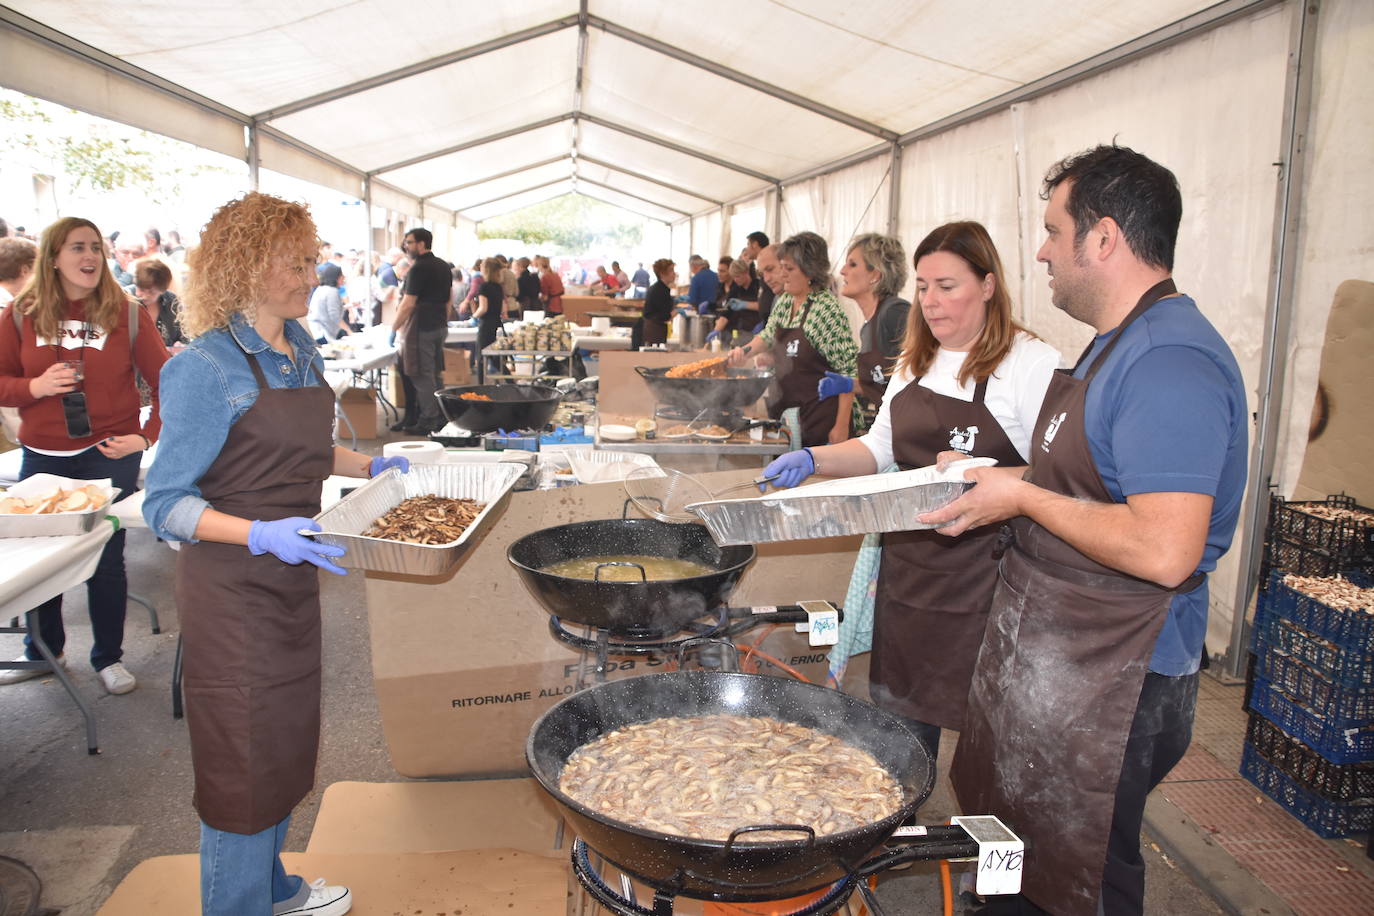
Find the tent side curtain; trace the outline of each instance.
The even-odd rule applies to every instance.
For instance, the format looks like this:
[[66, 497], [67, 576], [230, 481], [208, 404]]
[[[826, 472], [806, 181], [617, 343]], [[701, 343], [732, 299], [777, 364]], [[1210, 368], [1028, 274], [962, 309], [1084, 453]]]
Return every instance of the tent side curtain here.
[[[372, 198], [375, 205], [381, 206], [413, 216], [418, 216], [420, 211], [419, 200], [412, 196], [396, 190], [388, 186], [374, 182], [372, 188]], [[425, 215], [429, 218], [434, 218], [430, 211], [436, 208], [427, 205]]]
[[881, 156], [844, 169], [783, 188], [782, 239], [801, 231], [814, 231], [826, 240], [833, 272], [837, 273], [848, 244], [856, 235], [867, 232], [885, 232], [887, 224], [890, 157]]
[[213, 111], [5, 27], [0, 27], [0, 83], [11, 89], [190, 143], [243, 161], [246, 150], [243, 121]]
[[730, 210], [725, 247], [725, 253], [735, 257], [745, 245], [748, 234], [755, 231], [766, 231], [768, 193], [763, 193], [749, 199], [735, 204]]

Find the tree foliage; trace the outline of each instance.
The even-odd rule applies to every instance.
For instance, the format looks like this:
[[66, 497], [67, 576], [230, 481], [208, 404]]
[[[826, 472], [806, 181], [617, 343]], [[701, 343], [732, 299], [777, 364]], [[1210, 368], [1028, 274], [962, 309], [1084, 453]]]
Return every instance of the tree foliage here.
[[166, 137], [93, 119], [81, 136], [64, 132], [48, 113], [49, 104], [11, 92], [0, 98], [0, 121], [11, 151], [28, 159], [35, 172], [51, 171], [60, 166], [62, 175], [75, 190], [83, 188], [98, 192], [129, 188], [143, 192], [154, 205], [175, 201], [181, 194], [183, 182], [210, 171], [229, 172], [218, 166], [185, 163], [185, 145]]
[[643, 234], [642, 220], [631, 216], [618, 207], [575, 193], [571, 193], [481, 222], [476, 230], [479, 238], [516, 239], [551, 249], [550, 254], [581, 254], [601, 248], [620, 250], [635, 248], [642, 242]]

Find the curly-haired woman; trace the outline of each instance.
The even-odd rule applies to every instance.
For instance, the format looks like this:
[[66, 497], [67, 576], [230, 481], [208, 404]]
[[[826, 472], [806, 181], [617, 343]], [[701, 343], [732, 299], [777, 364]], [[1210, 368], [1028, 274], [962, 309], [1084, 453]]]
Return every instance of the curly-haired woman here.
[[305, 206], [255, 192], [224, 205], [213, 215], [191, 255], [181, 323], [194, 342], [166, 364], [162, 380], [166, 436], [148, 476], [144, 512], [148, 525], [165, 539], [183, 542], [177, 561], [176, 594], [182, 613], [184, 687], [201, 836], [201, 887], [203, 916], [340, 916], [352, 906], [349, 890], [286, 874], [279, 857], [292, 810], [313, 787], [320, 726], [321, 626], [317, 567], [343, 574], [331, 561], [345, 552], [297, 533], [303, 528], [316, 530], [322, 482], [330, 473], [368, 477], [391, 465], [407, 469], [405, 459], [374, 458], [333, 445], [333, 393], [323, 379], [323, 364], [308, 333], [300, 324], [315, 284], [316, 228]]
[[[124, 293], [108, 268], [100, 230], [88, 220], [69, 217], [57, 220], [42, 233], [35, 270], [12, 304], [0, 317], [0, 404], [19, 408], [23, 479], [42, 472], [77, 479], [109, 479], [125, 498], [136, 490], [141, 456], [160, 432], [157, 375], [168, 356], [154, 321]], [[120, 660], [128, 591], [123, 555], [125, 532], [120, 530], [107, 542], [87, 587], [93, 642], [90, 659], [108, 692], [120, 695], [135, 690], [136, 680]], [[65, 664], [62, 599], [60, 595], [39, 607], [39, 634], [60, 664]], [[136, 369], [151, 385], [151, 412], [141, 425]], [[0, 673], [0, 683], [10, 683], [45, 673], [46, 669], [24, 669]], [[27, 636], [24, 659], [38, 660], [39, 653]]]

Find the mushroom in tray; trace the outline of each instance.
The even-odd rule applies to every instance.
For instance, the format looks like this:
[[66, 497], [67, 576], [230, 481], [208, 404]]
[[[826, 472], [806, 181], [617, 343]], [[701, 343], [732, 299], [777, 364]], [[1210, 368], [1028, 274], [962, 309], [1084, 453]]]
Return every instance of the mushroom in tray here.
[[455, 542], [482, 511], [485, 504], [466, 498], [448, 498], [430, 495], [407, 498], [379, 518], [364, 532], [364, 536], [428, 545], [441, 545]]

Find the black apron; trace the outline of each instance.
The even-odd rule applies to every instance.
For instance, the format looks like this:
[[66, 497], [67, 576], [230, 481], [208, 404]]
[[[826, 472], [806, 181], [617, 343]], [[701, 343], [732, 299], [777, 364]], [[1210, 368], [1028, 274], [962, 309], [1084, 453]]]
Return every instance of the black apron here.
[[[191, 742], [196, 808], [201, 819], [215, 829], [241, 834], [254, 834], [283, 820], [313, 787], [320, 731], [321, 635], [318, 571], [312, 564], [287, 565], [271, 554], [252, 556], [245, 546], [202, 541], [183, 545], [178, 553], [175, 591], [182, 618], [185, 704]], [[218, 511], [249, 519], [273, 520], [319, 513], [322, 483], [333, 469], [333, 394], [324, 382], [304, 388], [268, 388], [256, 356], [245, 353], [259, 387], [256, 403], [232, 426], [218, 457], [198, 483], [204, 498]]]
[[[1023, 516], [1011, 522], [1014, 542], [1003, 558], [984, 643], [976, 664], [964, 726], [950, 772], [962, 812], [997, 815], [1027, 842], [1023, 894], [1039, 906], [1064, 916], [1096, 916], [1115, 797], [1127, 738], [1153, 648], [1175, 594], [1194, 590], [1205, 578], [1199, 573], [1175, 589], [1167, 589], [1101, 565]], [[1027, 480], [1047, 490], [1080, 499], [1113, 503], [1096, 467], [1085, 428], [1084, 404], [1090, 384], [1130, 324], [1159, 299], [1177, 292], [1171, 279], [1148, 290], [1080, 380], [1061, 370], [1053, 377], [1036, 425]]]
[[[951, 729], [961, 729], [970, 681], [984, 634], [997, 574], [993, 550], [999, 526], [982, 526], [953, 539], [928, 529], [884, 534], [876, 598], [869, 690], [876, 705], [909, 718]], [[897, 394], [890, 406], [894, 459], [902, 470], [933, 465], [939, 452], [954, 449], [975, 457], [993, 457], [1003, 466], [1019, 467], [1024, 461], [984, 403], [987, 380], [978, 381], [971, 403], [920, 387], [918, 378]]]
[[818, 385], [826, 371], [832, 369], [818, 350], [806, 338], [804, 329], [812, 302], [808, 295], [798, 326], [781, 332], [773, 342], [772, 351], [778, 376], [779, 397], [770, 407], [770, 414], [776, 419], [785, 409], [799, 407], [802, 442], [793, 444], [798, 447], [826, 445], [838, 415], [838, 397], [819, 400]]
[[883, 355], [882, 341], [878, 339], [882, 319], [886, 310], [896, 304], [905, 302], [894, 294], [879, 304], [872, 317], [865, 325], [860, 334], [861, 350], [857, 358], [857, 373], [856, 410], [861, 410], [874, 417], [880, 408], [889, 383], [893, 360]]

